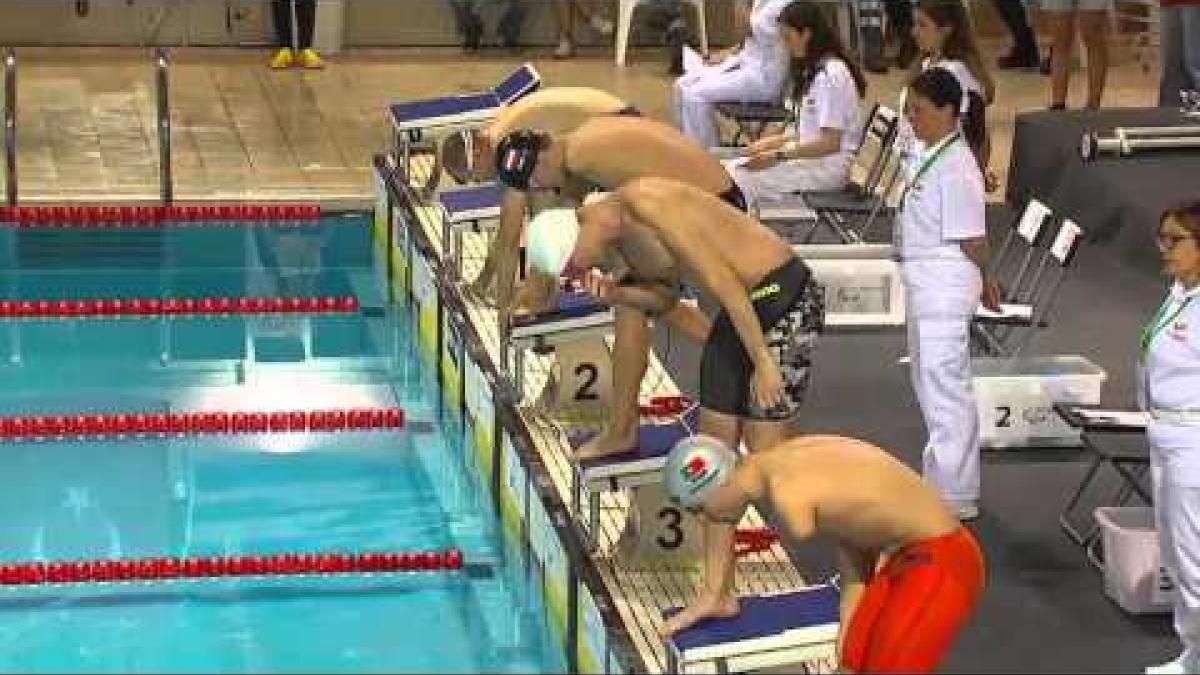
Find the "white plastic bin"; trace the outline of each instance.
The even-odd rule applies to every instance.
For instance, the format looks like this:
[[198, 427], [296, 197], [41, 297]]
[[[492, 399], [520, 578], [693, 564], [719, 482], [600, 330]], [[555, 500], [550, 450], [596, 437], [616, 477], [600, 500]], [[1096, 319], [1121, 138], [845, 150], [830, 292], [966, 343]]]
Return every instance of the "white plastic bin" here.
[[1101, 507], [1096, 509], [1095, 516], [1101, 528], [1104, 557], [1104, 589], [1106, 594], [1130, 614], [1161, 614], [1171, 612], [1173, 587], [1169, 577], [1161, 566], [1158, 545], [1158, 537], [1154, 527], [1152, 509], [1148, 507]]
[[1103, 369], [1081, 356], [1072, 355], [1020, 358], [977, 357], [972, 360], [973, 385], [977, 402], [982, 444], [985, 448], [1033, 447], [1042, 446], [1069, 447], [1081, 445], [1079, 431], [1066, 424], [1052, 408], [1054, 402], [1098, 404], [1106, 374]]
[[805, 260], [812, 270], [815, 279], [825, 287], [826, 321], [829, 325], [869, 323], [885, 325], [903, 325], [905, 315], [903, 288], [896, 263], [890, 259], [810, 259]]

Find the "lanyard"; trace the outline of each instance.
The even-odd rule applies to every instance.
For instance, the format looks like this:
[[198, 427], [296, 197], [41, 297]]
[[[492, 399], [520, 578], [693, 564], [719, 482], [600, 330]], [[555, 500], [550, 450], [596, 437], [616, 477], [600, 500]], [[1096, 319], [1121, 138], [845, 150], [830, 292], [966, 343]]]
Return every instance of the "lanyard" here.
[[1167, 314], [1172, 303], [1173, 297], [1169, 296], [1163, 303], [1153, 318], [1142, 330], [1140, 338], [1140, 353], [1142, 362], [1145, 363], [1151, 346], [1156, 338], [1166, 326], [1170, 325], [1187, 307], [1196, 296], [1192, 294], [1184, 298], [1169, 316]]
[[957, 130], [937, 144], [930, 154], [922, 163], [912, 178], [905, 187], [900, 198], [901, 208], [905, 204], [908, 193], [912, 188], [929, 169], [938, 161], [948, 148], [961, 138], [961, 131]]

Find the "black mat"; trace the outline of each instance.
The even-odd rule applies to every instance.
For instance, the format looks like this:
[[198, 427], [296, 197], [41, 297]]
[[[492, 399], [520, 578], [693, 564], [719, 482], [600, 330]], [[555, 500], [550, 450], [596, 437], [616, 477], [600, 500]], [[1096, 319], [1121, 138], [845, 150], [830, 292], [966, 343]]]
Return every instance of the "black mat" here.
[[1030, 197], [1038, 197], [1061, 216], [1071, 218], [1085, 230], [1092, 241], [1106, 245], [1127, 264], [1151, 273], [1158, 268], [1152, 237], [1162, 210], [1185, 199], [1200, 199], [1200, 149], [1147, 151], [1124, 157], [1107, 154], [1085, 164], [1079, 153], [1082, 136], [1087, 131], [1109, 137], [1115, 127], [1171, 126], [1198, 123], [1169, 108], [1131, 108], [1094, 111], [1043, 111], [1020, 114], [1016, 117], [1006, 196], [1009, 204], [1025, 204]]

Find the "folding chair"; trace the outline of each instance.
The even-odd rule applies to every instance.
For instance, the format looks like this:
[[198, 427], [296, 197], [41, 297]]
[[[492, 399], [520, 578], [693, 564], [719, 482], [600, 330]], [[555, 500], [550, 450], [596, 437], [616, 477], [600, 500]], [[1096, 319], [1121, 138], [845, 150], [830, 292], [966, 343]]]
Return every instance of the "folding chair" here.
[[1071, 540], [1085, 551], [1090, 562], [1098, 568], [1103, 568], [1103, 556], [1098, 550], [1101, 540], [1101, 529], [1093, 515], [1095, 509], [1087, 509], [1086, 521], [1078, 513], [1084, 507], [1084, 496], [1094, 492], [1093, 487], [1102, 467], [1107, 466], [1121, 480], [1110, 498], [1101, 504], [1111, 506], [1124, 506], [1136, 497], [1145, 504], [1153, 504], [1153, 495], [1144, 485], [1150, 462], [1149, 451], [1143, 442], [1128, 448], [1128, 444], [1111, 446], [1099, 439], [1105, 438], [1112, 440], [1117, 436], [1144, 435], [1149, 416], [1146, 412], [1135, 410], [1106, 409], [1096, 405], [1055, 403], [1052, 408], [1068, 424], [1083, 431], [1082, 438], [1085, 449], [1091, 454], [1091, 462], [1077, 486], [1059, 514], [1060, 527]]
[[[1031, 198], [1023, 210], [1006, 233], [1000, 246], [989, 262], [988, 275], [998, 281], [1002, 289], [1001, 303], [1016, 303], [1029, 286], [1033, 260], [1038, 251], [1045, 224], [1052, 214], [1049, 208], [1035, 198]], [[992, 322], [986, 323], [973, 321], [971, 325], [972, 340], [980, 355], [998, 355], [1002, 353], [1000, 346], [1002, 334], [1010, 331], [1012, 327]]]
[[[891, 109], [885, 109], [892, 117], [883, 116], [881, 124], [889, 125], [892, 131], [879, 153], [879, 160], [874, 171], [867, 171], [864, 183], [859, 183], [852, 166], [851, 185], [849, 189], [840, 191], [819, 191], [805, 192], [802, 197], [816, 217], [816, 223], [809, 235], [810, 242], [819, 227], [825, 226], [843, 243], [863, 243], [874, 224], [882, 218], [890, 223], [899, 205], [905, 182], [902, 178], [902, 164], [900, 154], [895, 151], [895, 134], [899, 119]], [[872, 133], [863, 140], [874, 145], [876, 136]]]
[[512, 103], [537, 89], [541, 83], [541, 76], [532, 64], [526, 63], [511, 73], [501, 82], [489, 90], [400, 103], [390, 106], [388, 114], [394, 131], [395, 151], [405, 172], [409, 171], [409, 163], [414, 146], [428, 147], [434, 154], [434, 166], [423, 188], [431, 192], [441, 179], [440, 158], [441, 139], [452, 134], [482, 126], [495, 117], [501, 107]]
[[741, 147], [759, 138], [769, 124], [785, 122], [791, 116], [788, 108], [780, 102], [754, 102], [726, 101], [717, 103], [715, 107], [718, 113], [734, 121], [736, 130], [728, 145], [732, 147]]
[[[823, 214], [813, 203], [828, 209], [841, 205], [868, 203], [886, 177], [888, 183], [894, 182], [900, 162], [889, 163], [892, 157], [899, 117], [893, 109], [877, 103], [871, 111], [851, 163], [848, 187], [842, 190], [797, 192], [792, 198], [759, 204], [757, 211], [759, 220], [771, 226], [793, 243], [811, 243]], [[847, 244], [857, 241], [851, 234], [840, 235], [840, 221], [831, 212], [824, 217], [833, 218], [833, 224], [829, 225], [834, 232], [839, 232], [839, 239]], [[799, 233], [789, 226], [803, 220], [805, 232]]]
[[[1072, 265], [1075, 253], [1082, 240], [1083, 229], [1067, 218], [1062, 223], [1051, 244], [1041, 252], [1040, 258], [1032, 274], [1016, 288], [1008, 290], [1009, 300], [1001, 303], [1001, 310], [997, 313], [979, 306], [972, 321], [972, 334], [983, 337], [984, 348], [989, 355], [1011, 357], [1019, 355], [1033, 337], [1033, 328], [1042, 328], [1048, 325], [1047, 320], [1058, 292]], [[1014, 340], [1019, 333], [1024, 333], [1024, 338], [1019, 341]]]

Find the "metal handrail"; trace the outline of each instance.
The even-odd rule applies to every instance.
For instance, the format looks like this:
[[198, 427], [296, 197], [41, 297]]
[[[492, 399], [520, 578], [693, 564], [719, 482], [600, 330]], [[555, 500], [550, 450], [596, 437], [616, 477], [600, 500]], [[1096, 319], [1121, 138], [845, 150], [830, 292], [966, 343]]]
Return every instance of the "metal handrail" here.
[[4, 115], [6, 178], [6, 198], [9, 206], [15, 206], [18, 199], [18, 173], [16, 157], [17, 147], [17, 62], [14, 49], [10, 48], [6, 52], [4, 60], [5, 76], [5, 94]]
[[173, 186], [171, 142], [171, 128], [169, 98], [169, 61], [167, 51], [162, 48], [157, 48], [155, 53], [156, 67], [156, 91], [159, 152], [160, 198], [163, 203], [169, 203], [173, 201]]

